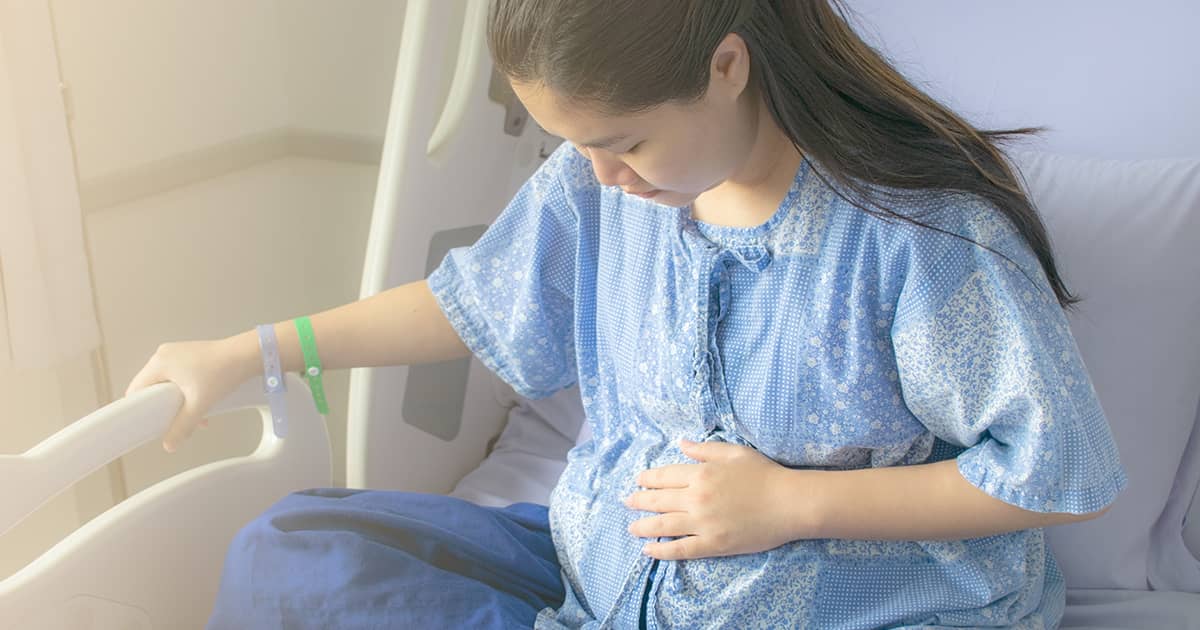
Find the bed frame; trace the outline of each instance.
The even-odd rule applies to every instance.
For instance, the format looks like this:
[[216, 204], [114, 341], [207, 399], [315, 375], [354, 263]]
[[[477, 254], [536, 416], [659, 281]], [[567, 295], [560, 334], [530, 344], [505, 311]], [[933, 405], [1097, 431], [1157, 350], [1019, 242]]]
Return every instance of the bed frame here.
[[[224, 552], [238, 529], [291, 491], [332, 485], [330, 439], [303, 380], [288, 373], [289, 432], [285, 440], [274, 437], [260, 377], [250, 380], [212, 410], [212, 422], [235, 410], [257, 409], [263, 417], [262, 441], [251, 455], [214, 462], [155, 484], [92, 520], [0, 585], [0, 628], [45, 629], [202, 629], [215, 598]], [[472, 243], [557, 142], [530, 121], [503, 81], [494, 77], [483, 37], [487, 0], [409, 0], [360, 292], [362, 298], [428, 275], [448, 248]], [[507, 412], [485, 367], [474, 358], [432, 365], [353, 369], [350, 377], [347, 486], [446, 493], [482, 460], [488, 440], [500, 431]], [[143, 444], [160, 439], [184, 400], [174, 383], [160, 383], [99, 409], [23, 454], [0, 457], [0, 478], [23, 480], [6, 488], [6, 500], [0, 508], [0, 534], [74, 483]], [[929, 44], [904, 38], [904, 20], [946, 20], [947, 30], [968, 11], [1005, 14], [1018, 44], [1020, 24], [1028, 23], [1032, 38], [1069, 23], [1068, 11], [1077, 11], [1084, 22], [1094, 3], [1018, 0], [986, 6], [942, 0], [861, 0], [851, 3], [873, 20], [888, 20], [895, 53]], [[1028, 110], [1008, 109], [999, 117], [978, 110], [973, 122], [995, 126], [1026, 124], [1044, 109], [1069, 108], [1070, 103], [1043, 103], [1045, 93], [1028, 99]], [[1056, 148], [1085, 155], [1112, 148], [1111, 137], [1067, 134], [1050, 136]], [[952, 80], [940, 96], [965, 109], [986, 102], [987, 93], [960, 94]], [[992, 59], [998, 90], [1008, 75], [1037, 58]], [[1200, 155], [1200, 126], [1194, 125], [1165, 140]], [[1112, 155], [1129, 158], [1166, 154], [1173, 146], [1142, 146], [1143, 154]], [[1103, 73], [1090, 77], [1060, 76], [1056, 85], [1066, 85], [1103, 80]], [[954, 77], [953, 70], [926, 67], [913, 70]], [[1193, 89], [1182, 97], [1200, 105], [1200, 91]], [[958, 46], [976, 46], [967, 28]], [[962, 63], [950, 48], [943, 63]], [[463, 172], [476, 178], [470, 187], [460, 184]], [[1175, 73], [1176, 81], [1195, 81]]]

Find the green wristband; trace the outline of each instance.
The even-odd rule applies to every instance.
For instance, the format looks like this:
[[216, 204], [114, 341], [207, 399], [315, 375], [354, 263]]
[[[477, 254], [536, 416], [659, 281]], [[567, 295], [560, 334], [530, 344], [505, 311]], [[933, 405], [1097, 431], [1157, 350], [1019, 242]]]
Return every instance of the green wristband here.
[[322, 384], [321, 376], [323, 372], [317, 350], [315, 339], [309, 318], [305, 316], [294, 319], [305, 362], [305, 368], [302, 376], [308, 383], [318, 411], [322, 414], [328, 414], [328, 410]]

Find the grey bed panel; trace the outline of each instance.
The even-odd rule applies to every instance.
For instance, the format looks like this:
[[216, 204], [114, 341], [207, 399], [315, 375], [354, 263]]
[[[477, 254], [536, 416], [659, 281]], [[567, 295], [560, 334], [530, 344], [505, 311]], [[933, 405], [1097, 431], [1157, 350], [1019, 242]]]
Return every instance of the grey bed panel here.
[[[405, 422], [430, 434], [447, 441], [454, 441], [460, 430], [472, 356], [450, 361], [413, 365], [408, 371], [402, 409], [402, 416]], [[477, 225], [437, 232], [431, 238], [425, 273], [425, 278], [439, 265], [450, 249], [475, 243], [485, 231], [487, 226]]]

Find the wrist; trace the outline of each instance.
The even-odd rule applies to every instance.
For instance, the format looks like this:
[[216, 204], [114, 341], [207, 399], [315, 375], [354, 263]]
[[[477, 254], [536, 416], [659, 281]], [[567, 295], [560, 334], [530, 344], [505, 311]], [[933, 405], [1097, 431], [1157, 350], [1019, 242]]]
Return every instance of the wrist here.
[[783, 506], [783, 522], [790, 540], [803, 540], [829, 537], [825, 534], [828, 500], [827, 489], [828, 473], [820, 470], [782, 468], [777, 485], [779, 492], [777, 505]]
[[230, 362], [231, 368], [238, 376], [240, 382], [244, 382], [263, 372], [263, 366], [261, 352], [258, 337], [257, 330], [251, 330], [221, 340], [226, 349], [226, 354]]

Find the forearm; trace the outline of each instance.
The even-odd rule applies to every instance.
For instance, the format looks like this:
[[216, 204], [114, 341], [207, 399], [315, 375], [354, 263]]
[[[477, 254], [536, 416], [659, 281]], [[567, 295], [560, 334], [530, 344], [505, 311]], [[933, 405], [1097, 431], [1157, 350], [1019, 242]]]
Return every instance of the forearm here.
[[[389, 289], [369, 298], [353, 302], [309, 316], [323, 369], [327, 371], [350, 368], [416, 364], [448, 360], [470, 356], [470, 352], [442, 313], [425, 281], [421, 280]], [[290, 319], [274, 324], [283, 372], [300, 372], [304, 365], [303, 355], [295, 326]], [[252, 329], [227, 339], [237, 355], [244, 377], [248, 379], [262, 370], [257, 331]]]
[[1102, 513], [1082, 515], [1031, 512], [994, 498], [963, 479], [954, 459], [931, 464], [872, 468], [844, 471], [789, 470], [785, 484], [806, 484], [802, 491], [798, 485], [794, 496], [816, 496], [815, 517], [797, 516], [797, 521], [817, 519], [815, 536], [810, 532], [804, 537], [877, 540], [958, 540], [1086, 520]]

